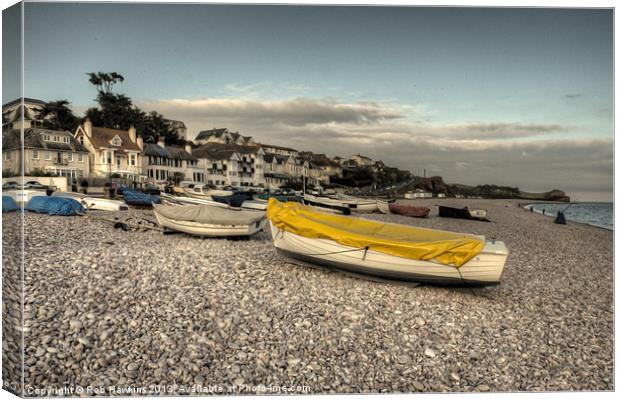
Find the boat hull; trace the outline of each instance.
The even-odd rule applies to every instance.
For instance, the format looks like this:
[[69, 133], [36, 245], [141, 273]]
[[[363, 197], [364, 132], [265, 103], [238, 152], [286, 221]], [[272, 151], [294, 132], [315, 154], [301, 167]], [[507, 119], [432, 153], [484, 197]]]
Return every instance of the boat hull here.
[[83, 194], [70, 192], [58, 192], [58, 191], [53, 194], [53, 196], [60, 197], [72, 198], [83, 204], [81, 205], [90, 210], [117, 211], [123, 211], [128, 210], [128, 206], [122, 201], [104, 198], [100, 198], [88, 196]]
[[430, 208], [426, 207], [417, 207], [405, 205], [393, 204], [389, 204], [390, 213], [411, 217], [423, 218], [427, 217], [430, 212]]
[[508, 253], [505, 244], [499, 241], [487, 241], [482, 252], [460, 267], [449, 266], [433, 261], [415, 260], [386, 254], [370, 250], [359, 249], [342, 245], [332, 240], [308, 238], [281, 230], [270, 222], [270, 226], [274, 245], [278, 254], [294, 263], [308, 264], [325, 268], [353, 274], [368, 278], [373, 278], [440, 285], [473, 287], [490, 286], [499, 284]]
[[193, 235], [207, 237], [250, 237], [262, 231], [266, 225], [266, 219], [264, 218], [258, 221], [252, 223], [241, 225], [231, 225], [211, 224], [199, 223], [188, 221], [179, 221], [168, 218], [160, 214], [155, 211], [155, 215], [160, 225], [169, 229]]
[[380, 212], [384, 214], [391, 214], [390, 205], [391, 203], [387, 201], [377, 200], [377, 207]]
[[438, 215], [441, 217], [459, 218], [463, 219], [480, 220], [486, 221], [487, 211], [482, 209], [470, 210], [467, 208], [457, 208], [438, 205]]

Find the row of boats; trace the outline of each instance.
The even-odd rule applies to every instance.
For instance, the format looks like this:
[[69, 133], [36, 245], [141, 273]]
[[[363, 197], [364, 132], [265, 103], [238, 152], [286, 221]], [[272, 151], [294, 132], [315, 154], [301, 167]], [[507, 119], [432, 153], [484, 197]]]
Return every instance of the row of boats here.
[[[419, 211], [415, 207], [401, 206], [392, 201], [382, 201], [349, 197], [331, 198], [308, 195], [296, 196], [254, 195], [238, 204], [232, 197], [244, 194], [216, 192], [188, 195], [187, 191], [175, 190], [175, 195], [161, 194], [163, 205], [152, 205], [158, 223], [165, 228], [194, 235], [212, 237], [251, 237], [268, 227], [277, 253], [291, 263], [322, 267], [374, 279], [446, 285], [483, 286], [498, 284], [509, 252], [502, 241], [488, 240], [483, 236], [450, 232], [382, 222], [349, 216], [353, 212], [370, 212], [379, 211], [418, 217], [428, 217], [429, 207]], [[451, 216], [469, 218], [486, 217], [486, 214], [471, 212], [464, 208], [468, 212]]]
[[[430, 211], [429, 207], [416, 207], [398, 204], [392, 201], [341, 196], [287, 195], [255, 194], [222, 190], [198, 190], [176, 187], [169, 193], [162, 193], [158, 196], [129, 191], [123, 193], [123, 201], [114, 199], [91, 197], [85, 194], [56, 192], [51, 196], [82, 204], [86, 209], [125, 210], [128, 205], [152, 206], [158, 224], [165, 229], [205, 237], [250, 237], [264, 230], [270, 230], [276, 252], [291, 263], [322, 267], [374, 279], [446, 285], [481, 286], [498, 284], [508, 255], [504, 242], [487, 239], [483, 236], [429, 229], [405, 225], [387, 223], [351, 216], [353, 212], [381, 212], [417, 217], [427, 217]], [[466, 209], [439, 207], [439, 216], [474, 218], [486, 217], [486, 213]]]

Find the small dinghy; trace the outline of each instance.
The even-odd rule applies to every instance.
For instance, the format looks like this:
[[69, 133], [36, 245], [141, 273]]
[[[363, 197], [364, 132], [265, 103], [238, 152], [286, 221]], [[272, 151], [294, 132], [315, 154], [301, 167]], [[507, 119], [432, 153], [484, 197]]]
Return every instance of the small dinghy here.
[[467, 219], [475, 220], [488, 221], [487, 217], [486, 219], [487, 214], [486, 210], [480, 209], [469, 209], [468, 207], [460, 208], [438, 205], [438, 213], [440, 217], [445, 217]]
[[263, 194], [255, 194], [253, 198], [254, 198], [254, 200], [266, 202], [271, 198], [275, 198], [276, 199], [280, 202], [287, 202], [289, 201], [300, 202], [301, 198], [297, 196], [289, 196], [265, 193]]
[[155, 204], [160, 204], [161, 200], [159, 195], [153, 195], [127, 189], [123, 190], [123, 196], [126, 203], [130, 205], [139, 206], [144, 206], [149, 207]]
[[52, 194], [52, 196], [56, 197], [73, 198], [82, 204], [86, 209], [91, 210], [118, 211], [123, 211], [128, 210], [128, 206], [122, 201], [105, 198], [101, 198], [90, 196], [84, 194], [71, 192], [65, 192], [57, 191]]
[[389, 204], [390, 213], [411, 217], [423, 218], [427, 217], [430, 212], [430, 208], [426, 207], [420, 207], [398, 204]]
[[295, 203], [282, 203], [271, 199], [267, 210], [274, 246], [278, 254], [295, 263], [328, 268], [369, 278], [472, 287], [498, 284], [508, 255], [508, 250], [503, 242], [485, 239], [479, 236], [393, 224], [381, 223], [376, 221], [317, 212], [304, 205]]
[[71, 216], [85, 213], [85, 210], [81, 204], [74, 199], [70, 198], [47, 196], [35, 196], [29, 200], [25, 209], [32, 212], [52, 215]]
[[336, 199], [327, 197], [310, 195], [306, 193], [303, 197], [304, 201], [311, 203], [315, 206], [320, 206], [333, 209], [346, 208], [353, 212], [365, 212], [370, 213], [378, 210], [376, 200], [369, 200], [355, 199], [352, 197], [340, 198]]
[[183, 206], [161, 205], [153, 205], [154, 212], [158, 222], [162, 226], [169, 229], [193, 235], [211, 237], [248, 237], [260, 232], [266, 226], [266, 215], [261, 212], [242, 210], [233, 210], [210, 205], [187, 205]]

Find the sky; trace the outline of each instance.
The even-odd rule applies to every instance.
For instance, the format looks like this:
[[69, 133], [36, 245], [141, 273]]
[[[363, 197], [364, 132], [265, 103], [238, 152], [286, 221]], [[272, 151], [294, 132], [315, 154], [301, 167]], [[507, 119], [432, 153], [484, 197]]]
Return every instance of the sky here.
[[[449, 183], [510, 185], [529, 192], [560, 188], [577, 200], [612, 200], [613, 171], [613, 13], [607, 9], [552, 9], [377, 7], [242, 6], [210, 5], [26, 3], [24, 15], [24, 66], [25, 96], [45, 100], [68, 99], [78, 115], [94, 104], [96, 89], [87, 82], [87, 71], [120, 72], [126, 80], [114, 89], [131, 97], [142, 109], [159, 111], [169, 118], [185, 121], [192, 139], [200, 130], [221, 126], [254, 137], [257, 141], [346, 157], [359, 152], [401, 168], [442, 177]], [[3, 103], [19, 96], [10, 90], [3, 90]], [[5, 35], [3, 47], [9, 54], [12, 42]]]

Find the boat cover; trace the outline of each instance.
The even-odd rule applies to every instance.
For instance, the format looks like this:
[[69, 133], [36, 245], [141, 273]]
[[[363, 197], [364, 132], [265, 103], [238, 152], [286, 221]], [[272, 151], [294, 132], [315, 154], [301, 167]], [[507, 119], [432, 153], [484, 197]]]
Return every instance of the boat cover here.
[[2, 213], [4, 213], [16, 211], [20, 210], [20, 208], [12, 197], [8, 196], [2, 196]]
[[214, 201], [222, 203], [227, 204], [233, 207], [241, 207], [243, 203], [247, 198], [245, 195], [238, 194], [234, 194], [232, 195], [224, 196], [212, 195], [211, 197]]
[[330, 239], [343, 245], [359, 248], [368, 248], [375, 251], [406, 258], [420, 260], [432, 260], [448, 265], [461, 266], [482, 251], [485, 245], [484, 241], [475, 236], [402, 225], [383, 223], [371, 220], [317, 212], [306, 206], [293, 202], [281, 203], [274, 199], [270, 199], [268, 204], [267, 215], [271, 222], [280, 229], [305, 237], [312, 238]]
[[126, 203], [134, 205], [146, 205], [157, 204], [161, 203], [160, 197], [157, 195], [152, 195], [128, 189], [124, 189], [122, 193]]
[[34, 196], [27, 202], [26, 210], [39, 213], [46, 213], [52, 215], [59, 215], [68, 216], [75, 215], [79, 213], [85, 213], [85, 210], [79, 202], [72, 198], [49, 196]]
[[232, 225], [248, 225], [264, 218], [265, 214], [254, 211], [234, 210], [208, 205], [184, 205], [180, 206], [168, 205], [158, 205], [154, 207], [155, 212], [168, 219], [193, 222], [206, 224], [223, 225], [227, 226]]

